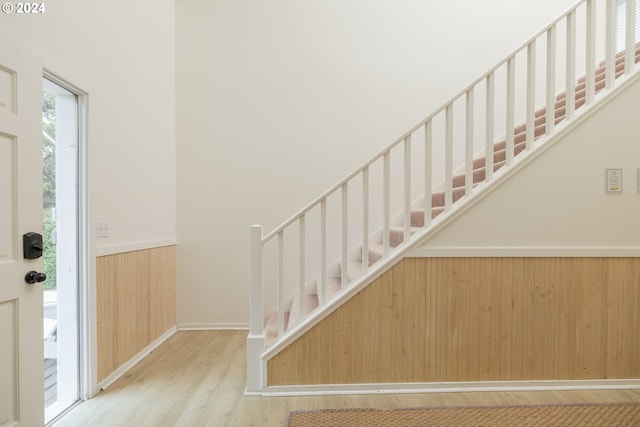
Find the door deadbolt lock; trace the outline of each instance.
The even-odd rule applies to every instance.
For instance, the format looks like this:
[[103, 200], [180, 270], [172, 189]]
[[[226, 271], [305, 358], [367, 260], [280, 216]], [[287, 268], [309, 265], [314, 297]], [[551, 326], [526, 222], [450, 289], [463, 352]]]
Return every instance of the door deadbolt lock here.
[[29, 232], [23, 235], [23, 255], [25, 259], [36, 259], [40, 258], [43, 254], [44, 247], [42, 235], [37, 233]]
[[46, 274], [39, 272], [41, 273], [34, 271], [29, 271], [25, 276], [25, 282], [29, 284], [40, 283], [45, 281], [47, 277]]

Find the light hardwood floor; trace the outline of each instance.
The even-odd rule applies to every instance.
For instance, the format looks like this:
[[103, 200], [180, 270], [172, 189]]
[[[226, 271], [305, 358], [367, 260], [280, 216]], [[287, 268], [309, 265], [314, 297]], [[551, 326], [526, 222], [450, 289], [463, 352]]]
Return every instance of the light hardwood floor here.
[[56, 427], [91, 426], [213, 426], [283, 426], [289, 410], [365, 407], [469, 406], [473, 405], [482, 406], [514, 404], [640, 402], [640, 390], [554, 391], [530, 392], [433, 393], [425, 394], [291, 397], [267, 397], [244, 396], [245, 378], [245, 346], [247, 331], [182, 331], [176, 333], [151, 354], [106, 390], [79, 406], [55, 425]]

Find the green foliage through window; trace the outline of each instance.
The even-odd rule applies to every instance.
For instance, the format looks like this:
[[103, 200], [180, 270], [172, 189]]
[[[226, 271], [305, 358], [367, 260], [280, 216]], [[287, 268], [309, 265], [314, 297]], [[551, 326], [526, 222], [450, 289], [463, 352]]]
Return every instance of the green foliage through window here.
[[42, 141], [43, 165], [43, 233], [44, 253], [43, 257], [44, 269], [47, 279], [44, 284], [44, 289], [55, 289], [57, 284], [56, 279], [56, 258], [55, 235], [56, 224], [52, 215], [55, 210], [56, 197], [55, 188], [56, 179], [55, 176], [56, 158], [55, 131], [55, 94], [45, 91], [43, 97], [43, 137]]

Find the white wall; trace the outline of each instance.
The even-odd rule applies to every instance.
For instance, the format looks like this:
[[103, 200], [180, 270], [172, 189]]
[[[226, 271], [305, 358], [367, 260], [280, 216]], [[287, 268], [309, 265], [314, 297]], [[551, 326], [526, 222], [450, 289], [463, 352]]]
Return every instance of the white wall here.
[[[31, 47], [42, 58], [48, 70], [88, 94], [88, 181], [90, 229], [89, 265], [95, 269], [96, 256], [176, 242], [175, 157], [175, 64], [174, 3], [170, 0], [115, 0], [107, 2], [64, 0], [45, 2], [46, 12], [40, 15], [0, 15], [0, 28]], [[91, 348], [94, 359], [87, 392], [96, 393], [97, 362], [96, 322], [90, 325]], [[95, 239], [96, 223], [99, 219], [110, 224], [110, 238]], [[95, 270], [90, 277], [90, 310], [95, 310]]]
[[240, 326], [248, 323], [249, 225], [259, 222], [269, 231], [433, 111], [574, 3], [568, 0], [419, 2], [404, 0], [305, 1], [285, 0], [264, 1], [176, 0], [177, 165], [179, 261], [178, 320], [184, 325]]
[[[588, 253], [602, 255], [637, 252], [640, 247], [640, 229], [637, 225], [640, 197], [636, 172], [640, 167], [640, 147], [638, 140], [640, 125], [637, 119], [640, 95], [640, 81], [636, 81], [631, 88], [618, 96], [545, 152], [529, 167], [522, 170], [427, 242], [424, 246], [432, 254], [481, 254], [494, 253], [498, 250], [505, 254], [520, 255], [530, 253], [539, 255], [563, 253], [567, 255]], [[605, 194], [605, 172], [606, 168], [623, 168], [623, 192], [619, 194]]]
[[175, 116], [174, 5], [171, 0], [145, 0], [133, 2], [122, 0], [103, 2], [91, 1], [58, 0], [45, 3], [46, 13], [39, 15], [1, 14], [0, 27], [41, 52], [50, 71], [89, 93], [89, 134], [90, 214], [93, 220], [91, 232], [95, 231], [95, 220], [109, 221], [110, 238], [95, 239], [96, 253], [118, 252], [123, 249], [175, 240]]

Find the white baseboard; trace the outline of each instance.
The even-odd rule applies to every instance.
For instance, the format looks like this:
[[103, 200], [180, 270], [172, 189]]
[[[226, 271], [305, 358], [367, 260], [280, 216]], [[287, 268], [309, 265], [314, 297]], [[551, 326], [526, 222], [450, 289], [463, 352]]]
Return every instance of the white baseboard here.
[[507, 392], [530, 391], [577, 390], [635, 389], [640, 389], [640, 379], [622, 379], [616, 380], [536, 381], [465, 382], [443, 383], [405, 383], [371, 384], [323, 385], [277, 386], [265, 387], [259, 395], [266, 396], [311, 396], [315, 395], [378, 394], [387, 394], [473, 392]]
[[640, 257], [640, 248], [636, 247], [432, 247], [426, 246], [411, 250], [405, 256], [406, 258], [413, 257], [417, 258], [426, 257]]
[[99, 390], [104, 390], [112, 384], [129, 370], [132, 368], [144, 358], [170, 337], [178, 330], [177, 326], [173, 326], [166, 332], [151, 343], [132, 358], [118, 368], [97, 385]]
[[191, 330], [249, 330], [249, 323], [178, 323], [178, 330], [182, 331]]

